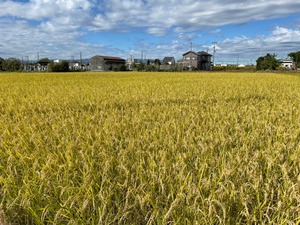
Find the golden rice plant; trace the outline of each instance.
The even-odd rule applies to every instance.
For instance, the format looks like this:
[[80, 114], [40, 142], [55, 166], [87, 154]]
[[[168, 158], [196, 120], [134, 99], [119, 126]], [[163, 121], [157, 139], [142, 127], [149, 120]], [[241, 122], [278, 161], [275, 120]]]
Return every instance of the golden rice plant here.
[[297, 224], [300, 219], [300, 76], [285, 74], [259, 73], [128, 73], [65, 73], [0, 74], [0, 221], [13, 224]]

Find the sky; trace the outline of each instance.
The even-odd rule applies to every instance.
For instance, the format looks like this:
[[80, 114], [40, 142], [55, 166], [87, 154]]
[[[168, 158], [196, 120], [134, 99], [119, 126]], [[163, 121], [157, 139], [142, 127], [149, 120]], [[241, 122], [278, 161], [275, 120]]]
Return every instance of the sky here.
[[37, 60], [37, 58], [64, 59], [80, 59], [80, 52], [83, 58], [89, 58], [95, 55], [117, 56], [126, 59], [131, 58], [139, 58], [162, 59], [167, 56], [174, 56], [177, 60], [182, 58], [182, 54], [190, 50], [191, 46], [193, 51], [206, 51], [215, 56], [215, 63], [226, 63], [255, 64], [256, 59], [267, 54], [277, 54], [277, 58], [286, 58], [288, 53], [300, 50], [300, 0], [205, 0], [109, 0], [0, 0], [0, 57], [5, 58], [13, 57], [21, 59]]

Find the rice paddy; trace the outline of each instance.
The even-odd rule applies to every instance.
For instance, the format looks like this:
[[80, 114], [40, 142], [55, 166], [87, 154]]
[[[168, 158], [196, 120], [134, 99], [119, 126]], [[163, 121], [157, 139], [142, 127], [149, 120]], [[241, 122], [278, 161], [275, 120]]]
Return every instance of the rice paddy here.
[[221, 224], [300, 224], [300, 76], [287, 74], [253, 73], [91, 73], [64, 73], [0, 74], [0, 222], [10, 224]]

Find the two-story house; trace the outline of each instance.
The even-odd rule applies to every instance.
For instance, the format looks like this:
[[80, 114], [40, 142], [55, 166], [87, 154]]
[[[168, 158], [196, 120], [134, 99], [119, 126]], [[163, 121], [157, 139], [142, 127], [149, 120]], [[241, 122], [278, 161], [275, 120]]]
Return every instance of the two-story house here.
[[191, 70], [210, 70], [212, 69], [211, 64], [211, 59], [212, 55], [206, 52], [203, 51], [199, 52], [189, 51], [185, 53], [184, 52], [182, 60], [178, 60], [178, 65], [182, 68], [188, 68]]

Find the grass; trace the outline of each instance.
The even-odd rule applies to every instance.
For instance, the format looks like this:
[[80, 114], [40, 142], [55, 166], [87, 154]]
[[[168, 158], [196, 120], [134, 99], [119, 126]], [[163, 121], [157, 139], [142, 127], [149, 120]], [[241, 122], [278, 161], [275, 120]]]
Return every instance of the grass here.
[[283, 74], [255, 73], [118, 73], [15, 74], [0, 74], [0, 210], [0, 219], [13, 224], [293, 224], [300, 222], [300, 77]]

